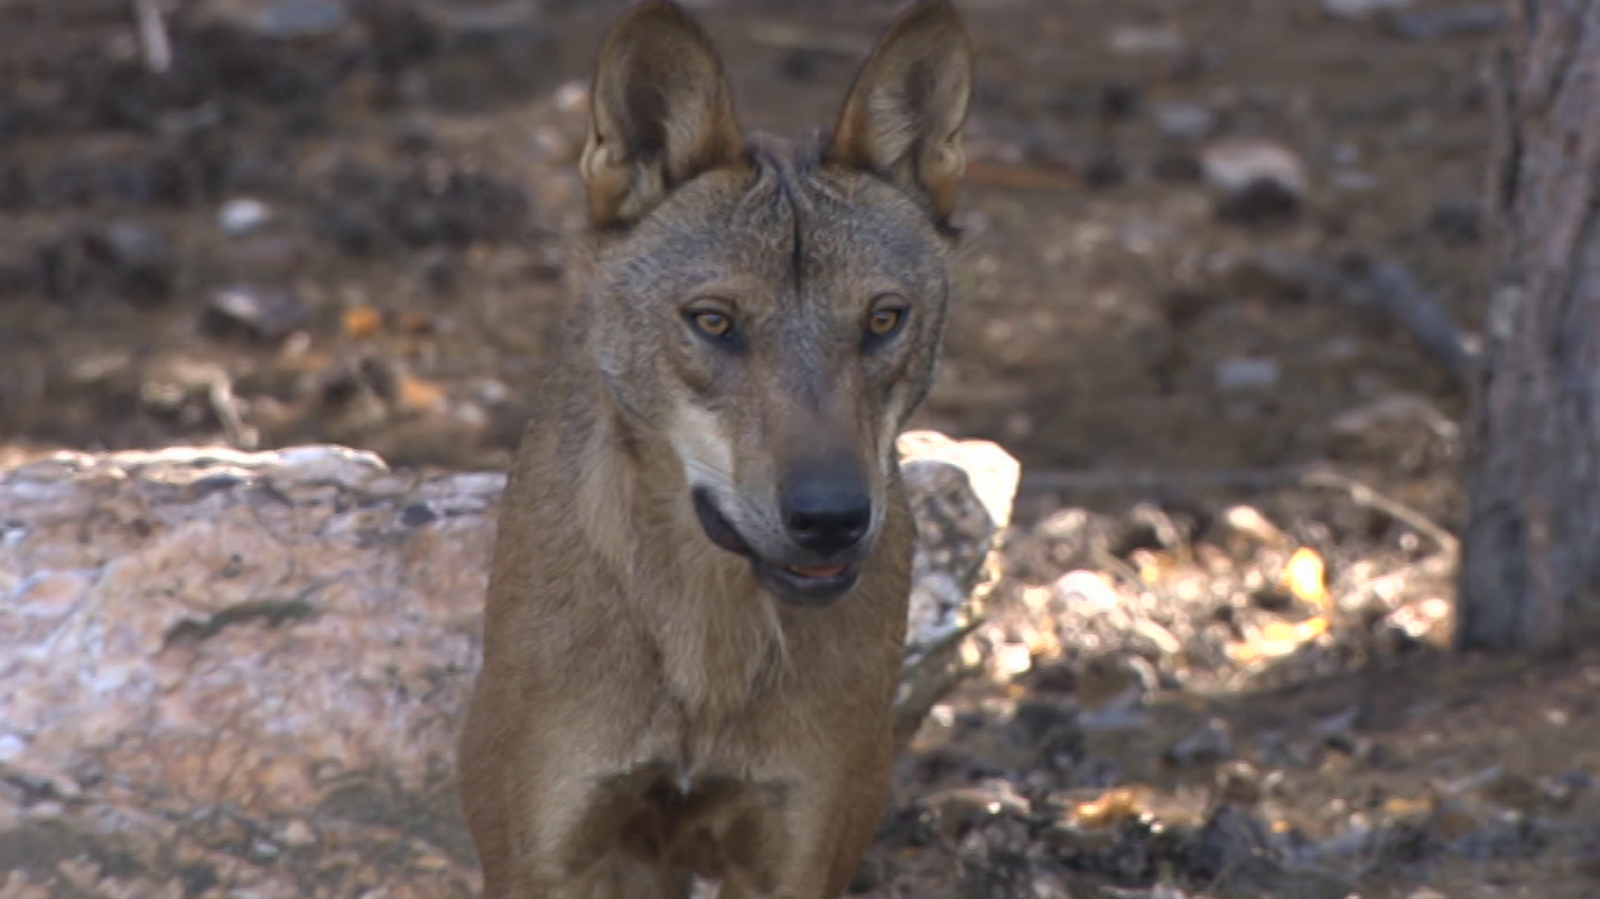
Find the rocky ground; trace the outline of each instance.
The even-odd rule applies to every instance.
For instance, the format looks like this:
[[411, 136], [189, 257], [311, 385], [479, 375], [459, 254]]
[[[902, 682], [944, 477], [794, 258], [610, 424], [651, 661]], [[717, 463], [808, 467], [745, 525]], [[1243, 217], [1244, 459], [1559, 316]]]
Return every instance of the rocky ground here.
[[[1478, 201], [1490, 156], [1490, 100], [1481, 77], [1506, 26], [1498, 3], [1380, 0], [967, 0], [979, 58], [960, 298], [942, 377], [919, 424], [1001, 443], [1022, 462], [1023, 482], [984, 623], [965, 649], [975, 674], [932, 713], [907, 750], [896, 800], [857, 889], [875, 896], [1589, 897], [1600, 892], [1600, 811], [1589, 782], [1600, 771], [1590, 717], [1600, 657], [1486, 660], [1446, 658], [1463, 409], [1491, 248]], [[494, 470], [504, 466], [534, 389], [528, 373], [565, 288], [563, 241], [581, 223], [573, 161], [584, 115], [582, 77], [617, 0], [393, 3], [376, 0], [192, 0], [163, 4], [168, 66], [125, 0], [0, 0], [0, 433], [0, 466], [67, 449], [102, 450], [218, 442], [249, 450], [329, 441], [374, 451], [402, 469]], [[710, 0], [694, 4], [726, 51], [744, 118], [759, 128], [826, 121], [889, 2]], [[108, 895], [83, 868], [111, 864], [66, 854], [56, 895]], [[345, 878], [324, 893], [354, 896], [376, 886]], [[199, 875], [178, 894], [223, 895]]]

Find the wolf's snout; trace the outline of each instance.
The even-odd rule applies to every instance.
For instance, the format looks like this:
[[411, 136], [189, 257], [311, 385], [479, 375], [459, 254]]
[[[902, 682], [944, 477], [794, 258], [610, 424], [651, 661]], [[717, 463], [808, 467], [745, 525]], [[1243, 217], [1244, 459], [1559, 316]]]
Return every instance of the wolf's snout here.
[[803, 549], [824, 557], [836, 556], [858, 545], [869, 531], [872, 517], [872, 502], [865, 481], [856, 473], [822, 470], [802, 473], [787, 479], [780, 494], [780, 511], [784, 528], [790, 538]]

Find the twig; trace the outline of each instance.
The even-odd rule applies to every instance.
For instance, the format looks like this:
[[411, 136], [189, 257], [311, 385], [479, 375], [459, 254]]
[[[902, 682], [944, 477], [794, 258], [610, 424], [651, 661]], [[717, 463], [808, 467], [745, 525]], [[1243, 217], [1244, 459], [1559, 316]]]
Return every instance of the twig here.
[[1230, 469], [1195, 471], [1153, 471], [1149, 470], [1068, 472], [1054, 471], [1024, 473], [1019, 489], [1024, 492], [1063, 492], [1126, 489], [1155, 490], [1188, 487], [1261, 490], [1289, 486], [1342, 490], [1356, 503], [1383, 513], [1425, 536], [1453, 559], [1459, 554], [1459, 542], [1455, 536], [1420, 512], [1323, 463], [1306, 464], [1262, 469]]
[[171, 44], [161, 11], [157, 5], [157, 0], [133, 0], [139, 38], [146, 66], [150, 71], [158, 74], [164, 73], [170, 68], [172, 60]]
[[1357, 270], [1358, 284], [1370, 290], [1377, 305], [1407, 329], [1420, 348], [1440, 361], [1458, 381], [1467, 381], [1476, 362], [1474, 353], [1457, 325], [1436, 297], [1421, 285], [1405, 265], [1393, 259], [1357, 260], [1350, 260]]
[[258, 430], [246, 424], [240, 411], [231, 380], [226, 374], [219, 374], [210, 382], [209, 399], [213, 410], [222, 425], [230, 443], [235, 449], [252, 450], [258, 447], [260, 435]]
[[1459, 541], [1455, 536], [1419, 511], [1380, 493], [1374, 488], [1355, 479], [1322, 466], [1307, 469], [1299, 482], [1305, 486], [1335, 489], [1345, 492], [1355, 503], [1380, 512], [1406, 525], [1434, 542], [1440, 552], [1453, 559], [1459, 556]]

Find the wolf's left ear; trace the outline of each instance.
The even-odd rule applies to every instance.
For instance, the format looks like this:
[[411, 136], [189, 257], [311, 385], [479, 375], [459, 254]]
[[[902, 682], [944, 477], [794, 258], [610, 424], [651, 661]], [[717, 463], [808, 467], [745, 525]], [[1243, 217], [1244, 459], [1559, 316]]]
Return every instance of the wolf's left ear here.
[[958, 185], [966, 164], [961, 135], [972, 87], [972, 58], [968, 34], [950, 0], [917, 0], [897, 17], [878, 42], [858, 74], [834, 128], [824, 159], [829, 164], [875, 172], [926, 199], [937, 219], [946, 219], [954, 210]]

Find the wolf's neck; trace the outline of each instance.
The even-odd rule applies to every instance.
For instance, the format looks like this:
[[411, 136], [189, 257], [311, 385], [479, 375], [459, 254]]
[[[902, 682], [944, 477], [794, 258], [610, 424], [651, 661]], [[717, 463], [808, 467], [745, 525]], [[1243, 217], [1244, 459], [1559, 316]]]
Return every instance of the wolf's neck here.
[[782, 659], [784, 636], [777, 603], [757, 588], [747, 561], [716, 547], [706, 538], [692, 510], [687, 483], [673, 451], [662, 439], [633, 432], [611, 404], [596, 376], [597, 398], [603, 408], [586, 443], [589, 462], [575, 487], [577, 519], [588, 544], [622, 585], [616, 600], [629, 605], [625, 616], [638, 624], [660, 659], [664, 684], [686, 713], [713, 722], [735, 713], [755, 695], [763, 678]]

